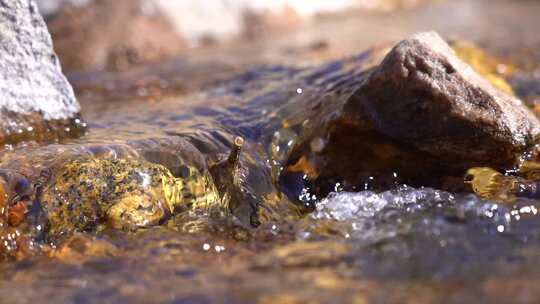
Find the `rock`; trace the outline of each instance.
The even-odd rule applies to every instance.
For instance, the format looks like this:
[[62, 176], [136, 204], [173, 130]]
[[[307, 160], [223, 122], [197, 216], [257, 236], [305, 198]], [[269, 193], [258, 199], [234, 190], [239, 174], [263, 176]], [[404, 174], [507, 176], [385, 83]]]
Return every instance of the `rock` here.
[[512, 62], [496, 57], [494, 57], [484, 51], [473, 43], [468, 41], [461, 41], [452, 41], [450, 45], [457, 55], [457, 56], [468, 64], [479, 74], [487, 80], [498, 89], [505, 93], [512, 95], [516, 94], [511, 86], [507, 81], [514, 75], [516, 68]]
[[473, 162], [495, 162], [501, 166], [512, 164], [518, 153], [522, 152], [537, 139], [540, 133], [540, 122], [520, 101], [498, 90], [457, 57], [454, 52], [435, 32], [418, 34], [398, 44], [386, 57], [378, 68], [348, 102], [345, 108], [361, 117], [367, 117], [373, 126], [383, 134], [395, 140], [409, 144], [420, 150], [443, 159], [458, 159]]
[[[402, 182], [414, 185], [439, 187], [454, 189], [447, 183], [463, 185], [463, 176], [468, 168], [486, 166], [502, 170], [510, 169], [516, 164], [519, 157], [536, 143], [540, 134], [540, 122], [521, 101], [498, 90], [457, 57], [455, 53], [436, 33], [428, 32], [415, 35], [397, 44], [378, 65], [363, 74], [350, 97], [338, 102], [333, 98], [325, 99], [317, 106], [313, 106], [317, 114], [310, 114], [313, 126], [311, 131], [298, 142], [289, 159], [289, 172], [297, 171], [299, 162], [308, 163], [315, 181], [315, 188], [322, 189], [326, 186], [316, 183], [323, 180], [332, 191], [335, 181], [350, 189], [375, 185], [385, 188], [395, 182]], [[325, 144], [316, 150], [311, 147], [319, 140]], [[454, 182], [450, 182], [451, 177], [455, 178]]]
[[[136, 0], [120, 0], [116, 1], [104, 0], [91, 0], [82, 4], [75, 1], [60, 2], [60, 8], [48, 21], [48, 25], [55, 44], [55, 49], [61, 59], [63, 68], [68, 71], [93, 70], [99, 69], [114, 70], [124, 70], [139, 63], [160, 61], [173, 56], [185, 49], [184, 40], [169, 21], [160, 7], [154, 1]], [[45, 1], [40, 1], [46, 4], [51, 2]]]
[[79, 105], [75, 98], [72, 88], [63, 75], [57, 58], [53, 51], [52, 42], [45, 24], [34, 3], [28, 0], [0, 1], [0, 38], [1, 42], [0, 53], [0, 144], [15, 142], [22, 139], [41, 139], [71, 134], [76, 120], [78, 123]]
[[410, 9], [430, 1], [420, 0], [356, 0], [354, 6], [358, 9], [368, 11], [379, 11], [386, 12], [393, 11], [401, 9]]
[[267, 34], [275, 32], [285, 32], [300, 27], [305, 20], [297, 11], [290, 6], [284, 5], [281, 9], [272, 11], [273, 10], [248, 10], [243, 13], [243, 37], [249, 40], [257, 40], [267, 36]]
[[[299, 218], [330, 191], [371, 189], [375, 183], [382, 189], [394, 188], [396, 183], [450, 189], [444, 183], [454, 178], [463, 186], [463, 176], [469, 167], [482, 166], [510, 168], [518, 157], [538, 139], [540, 123], [519, 101], [498, 91], [455, 56], [454, 52], [434, 32], [414, 36], [398, 44], [390, 51], [380, 48], [318, 67], [299, 68], [278, 66], [265, 66], [217, 83], [213, 89], [199, 90], [185, 97], [189, 102], [178, 104], [185, 99], [171, 98], [155, 103], [129, 104], [106, 113], [103, 109], [95, 113], [93, 135], [74, 143], [14, 151], [4, 154], [0, 168], [11, 175], [4, 180], [10, 181], [9, 193], [25, 193], [36, 189], [22, 204], [39, 201], [44, 212], [42, 218], [49, 230], [25, 236], [61, 243], [64, 236], [77, 232], [100, 230], [102, 223], [109, 223], [111, 228], [129, 228], [147, 224], [167, 224], [187, 232], [211, 230], [218, 226], [227, 227], [232, 213], [234, 222], [248, 228]], [[13, 208], [11, 225], [22, 231], [35, 225], [32, 218], [22, 219], [23, 204]], [[152, 196], [157, 201], [192, 202], [164, 210], [138, 207]], [[192, 226], [199, 197], [205, 198], [208, 206], [217, 206], [217, 212], [208, 212], [209, 218], [195, 218], [197, 224]], [[185, 187], [193, 176], [204, 177], [193, 192]], [[113, 176], [125, 176], [126, 180], [107, 182]], [[231, 141], [237, 135], [241, 135], [246, 141]], [[153, 113], [150, 123], [147, 116], [134, 113]], [[125, 132], [133, 126], [137, 135]], [[134, 214], [133, 219], [124, 218], [125, 214]], [[193, 175], [191, 166], [201, 173]], [[63, 203], [66, 199], [72, 202], [68, 207]], [[161, 170], [143, 170], [145, 166]], [[290, 204], [299, 200], [306, 204]], [[244, 151], [239, 158], [240, 145]]]

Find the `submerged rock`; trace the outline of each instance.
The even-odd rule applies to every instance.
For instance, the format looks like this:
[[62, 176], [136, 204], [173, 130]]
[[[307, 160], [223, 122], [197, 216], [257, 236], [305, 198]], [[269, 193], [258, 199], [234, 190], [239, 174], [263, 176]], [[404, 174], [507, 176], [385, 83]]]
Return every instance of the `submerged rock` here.
[[53, 51], [52, 42], [46, 27], [33, 2], [28, 0], [16, 0], [0, 2], [0, 39], [1, 43], [0, 52], [0, 144], [10, 143], [25, 138], [47, 138], [70, 134], [73, 129], [64, 129], [75, 124], [79, 114], [79, 105], [75, 98], [72, 88], [63, 75], [57, 58]]
[[171, 215], [190, 208], [205, 210], [227, 208], [222, 206], [211, 178], [200, 173], [196, 168], [185, 166], [182, 178], [175, 178], [168, 169], [160, 165], [132, 160], [83, 159], [65, 163], [54, 173], [51, 184], [43, 187], [40, 198], [43, 210], [47, 215], [47, 240], [54, 242], [75, 232], [94, 230], [105, 222], [111, 227], [130, 230], [142, 227], [149, 227], [162, 223]]

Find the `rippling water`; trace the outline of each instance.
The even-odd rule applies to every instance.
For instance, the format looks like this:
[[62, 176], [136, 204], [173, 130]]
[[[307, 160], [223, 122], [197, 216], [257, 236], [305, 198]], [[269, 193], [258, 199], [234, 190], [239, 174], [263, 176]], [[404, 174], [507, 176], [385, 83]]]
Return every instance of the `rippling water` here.
[[311, 217], [315, 221], [309, 226], [298, 234], [301, 239], [310, 239], [321, 225], [332, 227], [338, 235], [358, 248], [359, 255], [364, 255], [367, 261], [363, 261], [372, 274], [394, 277], [425, 278], [463, 278], [469, 275], [484, 276], [503, 275], [506, 268], [515, 264], [533, 262], [523, 255], [524, 246], [535, 249], [539, 244], [540, 220], [537, 215], [540, 202], [536, 200], [522, 200], [510, 205], [504, 205], [482, 200], [471, 194], [455, 194], [427, 188], [419, 189], [400, 187], [400, 189], [378, 193], [368, 191], [355, 193], [336, 193], [323, 200]]
[[[245, 231], [227, 223], [217, 223], [221, 231], [211, 233], [185, 234], [174, 227], [157, 227], [130, 233], [106, 230], [98, 234], [80, 235], [52, 257], [40, 256], [0, 265], [0, 302], [31, 303], [44, 301], [74, 303], [104, 302], [163, 303], [372, 303], [406, 302], [421, 303], [484, 303], [537, 302], [540, 297], [540, 266], [540, 219], [538, 215], [539, 200], [521, 199], [509, 205], [482, 200], [471, 194], [451, 193], [435, 189], [397, 185], [388, 191], [336, 192], [319, 201], [312, 213], [297, 221], [267, 223], [255, 230]], [[187, 77], [180, 70], [189, 92], [175, 92], [163, 97], [133, 86], [115, 88], [105, 94], [93, 87], [81, 99], [90, 133], [62, 145], [39, 146], [31, 143], [14, 148], [3, 156], [13, 161], [10, 166], [29, 172], [53, 158], [50, 152], [60, 148], [73, 154], [113, 155], [158, 160], [175, 171], [179, 160], [186, 160], [190, 155], [178, 155], [177, 133], [213, 132], [204, 146], [226, 153], [230, 142], [212, 128], [223, 117], [239, 117], [225, 125], [235, 125], [248, 140], [261, 139], [260, 126], [249, 118], [264, 114], [278, 114], [280, 110], [264, 104], [265, 100], [299, 94], [295, 91], [276, 96], [265, 96], [249, 107], [239, 107], [236, 100], [208, 98], [207, 86]], [[534, 1], [471, 1], [442, 2], [395, 15], [370, 15], [363, 18], [347, 17], [339, 22], [327, 20], [314, 28], [278, 38], [274, 46], [262, 45], [264, 51], [254, 58], [244, 58], [249, 63], [222, 74], [235, 73], [253, 65], [270, 61], [302, 63], [331, 59], [358, 51], [383, 40], [399, 39], [413, 31], [434, 28], [444, 33], [474, 40], [495, 53], [522, 60], [523, 73], [512, 80], [513, 87], [534, 106], [538, 84], [537, 58], [540, 41], [535, 29], [539, 26], [540, 4]], [[316, 39], [328, 40], [331, 47], [322, 54], [294, 53], [295, 47]], [[283, 149], [295, 136], [285, 129], [280, 132]], [[232, 52], [232, 57], [253, 53], [253, 49]], [[275, 82], [268, 74], [262, 73], [268, 86]], [[23, 162], [28, 155], [34, 155], [35, 163]], [[268, 149], [259, 142], [252, 149]], [[202, 78], [213, 78], [205, 68]], [[265, 188], [267, 180], [259, 178], [260, 186]], [[267, 160], [256, 159], [249, 162], [258, 164]], [[134, 76], [145, 77], [144, 69]], [[212, 104], [202, 104], [201, 100], [212, 100]], [[380, 38], [382, 27], [389, 30]], [[122, 84], [106, 77], [108, 83]], [[239, 89], [245, 83], [237, 79]], [[332, 45], [340, 45], [340, 52]]]

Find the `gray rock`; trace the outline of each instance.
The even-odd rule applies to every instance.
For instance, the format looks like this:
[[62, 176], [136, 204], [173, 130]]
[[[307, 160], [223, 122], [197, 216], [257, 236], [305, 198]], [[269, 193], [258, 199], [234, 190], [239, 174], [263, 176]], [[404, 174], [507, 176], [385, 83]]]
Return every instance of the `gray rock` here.
[[[45, 24], [34, 2], [27, 0], [0, 0], [0, 143], [8, 143], [24, 139], [48, 138], [71, 132], [72, 128], [66, 129], [77, 121], [80, 108], [70, 85], [62, 73], [58, 60], [53, 50], [52, 41]], [[61, 130], [59, 133], [53, 130]]]

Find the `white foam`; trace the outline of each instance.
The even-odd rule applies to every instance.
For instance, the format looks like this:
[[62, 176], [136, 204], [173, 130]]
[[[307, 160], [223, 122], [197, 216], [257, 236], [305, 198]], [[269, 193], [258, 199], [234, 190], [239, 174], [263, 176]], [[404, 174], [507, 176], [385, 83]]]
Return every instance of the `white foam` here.
[[429, 188], [423, 188], [417, 189], [404, 186], [396, 190], [388, 191], [378, 193], [370, 191], [333, 193], [323, 200], [317, 205], [317, 209], [312, 215], [313, 218], [319, 219], [323, 218], [339, 220], [356, 219], [373, 217], [375, 215], [385, 207], [404, 208], [415, 209], [422, 208], [426, 203], [433, 204], [441, 203], [450, 201], [454, 199], [450, 193]]

